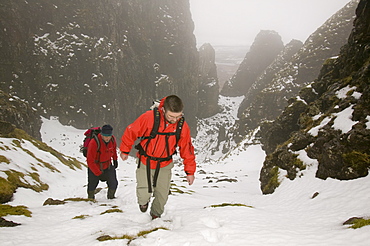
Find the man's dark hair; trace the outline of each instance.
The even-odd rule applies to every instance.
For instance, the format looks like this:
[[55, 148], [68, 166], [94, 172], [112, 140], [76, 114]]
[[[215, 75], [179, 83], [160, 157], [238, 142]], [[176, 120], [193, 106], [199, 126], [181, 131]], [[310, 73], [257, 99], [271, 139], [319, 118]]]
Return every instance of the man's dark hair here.
[[167, 96], [164, 102], [164, 109], [167, 111], [176, 112], [174, 113], [179, 113], [183, 111], [183, 106], [184, 108], [182, 101], [178, 96], [174, 95], [169, 95], [171, 96]]

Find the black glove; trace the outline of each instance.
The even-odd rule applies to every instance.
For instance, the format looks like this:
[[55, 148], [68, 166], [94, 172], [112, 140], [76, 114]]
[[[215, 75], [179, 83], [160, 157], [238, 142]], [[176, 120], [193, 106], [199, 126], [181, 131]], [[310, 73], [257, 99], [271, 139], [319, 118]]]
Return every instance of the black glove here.
[[107, 178], [105, 173], [102, 173], [99, 177], [98, 175], [99, 180], [103, 182], [107, 181]]
[[117, 169], [118, 165], [118, 161], [117, 160], [113, 160], [113, 164], [115, 169]]

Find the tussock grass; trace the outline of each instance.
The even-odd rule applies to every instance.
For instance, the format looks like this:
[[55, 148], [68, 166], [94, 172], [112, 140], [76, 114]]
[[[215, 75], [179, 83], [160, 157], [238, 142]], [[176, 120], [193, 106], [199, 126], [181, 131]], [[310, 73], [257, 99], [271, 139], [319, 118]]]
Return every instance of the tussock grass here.
[[101, 213], [101, 215], [109, 213], [122, 213], [124, 212], [120, 209], [109, 209]]
[[67, 201], [65, 202], [70, 201], [78, 202], [80, 201], [89, 202], [93, 201], [93, 199], [85, 198], [75, 197], [77, 198], [67, 198], [62, 201]]
[[82, 220], [87, 218], [91, 216], [89, 215], [78, 215], [80, 216], [76, 216], [71, 219], [81, 219]]
[[193, 193], [195, 192], [191, 190], [184, 191], [183, 189], [188, 189], [184, 186], [179, 186], [173, 183], [171, 183], [170, 190], [170, 194], [173, 195], [177, 193], [178, 194], [189, 194], [189, 195]]
[[[239, 203], [223, 203], [222, 204], [214, 205], [210, 205], [209, 207], [213, 208], [226, 207], [231, 206], [242, 207], [246, 207], [253, 208], [255, 207]], [[206, 206], [205, 208], [207, 208]]]
[[360, 218], [353, 218], [351, 219], [350, 219], [348, 223], [345, 222], [345, 224], [352, 224], [349, 228], [356, 229], [366, 226], [369, 226], [370, 224], [370, 219]]
[[168, 228], [164, 227], [156, 227], [156, 228], [149, 230], [144, 230], [139, 232], [135, 235], [127, 235], [127, 234], [120, 236], [114, 236], [104, 235], [97, 238], [98, 241], [102, 241], [115, 240], [125, 239], [128, 240], [127, 244], [128, 246], [131, 242], [132, 241], [140, 237], [144, 237], [149, 234], [158, 230], [169, 230]]
[[1, 155], [0, 156], [0, 162], [3, 162], [9, 164], [10, 162], [5, 156]]

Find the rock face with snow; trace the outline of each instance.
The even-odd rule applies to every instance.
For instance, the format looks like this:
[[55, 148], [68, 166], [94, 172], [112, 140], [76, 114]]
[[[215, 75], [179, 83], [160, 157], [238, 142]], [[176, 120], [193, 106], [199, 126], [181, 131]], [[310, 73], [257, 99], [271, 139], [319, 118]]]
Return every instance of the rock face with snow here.
[[[15, 126], [25, 131], [29, 133], [41, 141], [40, 129], [41, 125], [41, 121], [39, 115], [30, 107], [28, 103], [23, 101], [16, 97], [13, 97], [7, 94], [0, 90], [0, 108], [1, 112], [0, 117], [0, 134], [8, 134]], [[11, 122], [14, 126], [8, 127], [10, 126], [9, 122]]]
[[245, 94], [255, 81], [272, 62], [276, 57], [280, 53], [284, 47], [281, 37], [276, 31], [262, 30], [256, 37], [249, 51], [240, 65], [239, 68], [235, 74], [230, 80], [225, 83], [221, 90], [221, 94], [225, 96], [241, 96]]
[[199, 62], [201, 81], [200, 83], [198, 97], [199, 95], [199, 102], [198, 117], [202, 118], [211, 116], [215, 114], [219, 111], [218, 101], [219, 95], [219, 86], [217, 74], [217, 70], [215, 62], [215, 50], [210, 44], [206, 43], [200, 47], [199, 52]]
[[273, 95], [261, 93], [264, 89], [268, 88], [271, 82], [279, 71], [287, 66], [292, 58], [299, 50], [303, 44], [301, 41], [293, 40], [285, 46], [283, 50], [272, 63], [271, 65], [267, 67], [263, 74], [257, 78], [257, 79], [249, 89], [238, 110], [238, 117], [239, 119], [236, 123], [235, 131], [233, 135], [236, 142], [239, 142], [247, 132], [254, 129], [258, 126], [262, 119], [266, 119], [266, 117], [271, 117], [277, 114], [276, 109], [280, 107], [286, 103], [283, 96], [282, 100], [276, 100], [280, 96], [276, 91]]
[[370, 167], [370, 80], [370, 69], [369, 65], [370, 55], [369, 45], [370, 41], [370, 19], [368, 14], [370, 10], [370, 0], [361, 0], [356, 10], [356, 19], [347, 44], [343, 46], [338, 57], [327, 60], [321, 70], [318, 78], [311, 84], [300, 91], [299, 96], [289, 100], [289, 105], [275, 121], [263, 124], [261, 128], [261, 140], [268, 155], [265, 160], [260, 176], [261, 188], [264, 193], [272, 193], [279, 184], [279, 174], [286, 172], [286, 177], [293, 179], [300, 175], [300, 171], [306, 168], [298, 155], [307, 155], [314, 162], [318, 162], [316, 177], [323, 179], [332, 178], [343, 180], [353, 179], [366, 176]]
[[176, 94], [184, 99], [187, 122], [195, 130], [195, 116], [197, 112], [198, 70], [198, 54], [193, 33], [194, 25], [191, 19], [189, 1], [171, 0], [142, 1], [134, 0], [112, 0], [98, 1], [68, 0], [63, 2], [55, 0], [37, 0], [35, 1], [7, 1], [1, 4], [0, 12], [1, 16], [0, 29], [1, 44], [0, 89], [9, 94], [26, 101], [42, 116], [59, 116], [60, 122], [82, 128], [109, 123], [115, 127], [115, 133], [120, 135], [125, 127], [151, 106], [153, 100], [171, 94]]
[[[300, 41], [294, 40], [290, 42], [268, 68], [264, 71], [262, 75], [254, 80], [253, 84], [247, 93], [245, 98], [238, 112], [239, 122], [238, 120], [234, 137], [237, 142], [250, 131], [255, 129], [261, 122], [272, 120], [279, 116], [284, 109], [288, 104], [288, 99], [295, 96], [304, 87], [316, 79], [325, 60], [333, 56], [337, 56], [341, 48], [347, 41], [353, 25], [355, 9], [360, 0], [354, 0], [349, 3], [330, 18], [307, 39], [303, 46]], [[240, 70], [244, 69], [240, 66]]]

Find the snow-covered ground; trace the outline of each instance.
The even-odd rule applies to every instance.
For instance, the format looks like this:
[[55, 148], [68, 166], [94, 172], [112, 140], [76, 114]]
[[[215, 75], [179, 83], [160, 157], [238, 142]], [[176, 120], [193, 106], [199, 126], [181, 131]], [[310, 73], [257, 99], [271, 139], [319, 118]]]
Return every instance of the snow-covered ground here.
[[[136, 202], [135, 187], [135, 159], [131, 158], [125, 162], [119, 160], [117, 200], [106, 200], [106, 183], [99, 183], [102, 190], [96, 196], [98, 202], [70, 201], [63, 205], [42, 205], [47, 198], [63, 200], [67, 198], [86, 197], [87, 172], [85, 167], [81, 170], [74, 171], [52, 159], [49, 154], [33, 148], [35, 156], [45, 160], [49, 159], [61, 172], [52, 172], [45, 168], [39, 168], [40, 177], [50, 185], [49, 190], [39, 193], [23, 188], [17, 190], [11, 205], [26, 205], [32, 213], [32, 217], [9, 215], [4, 218], [19, 223], [18, 227], [0, 228], [0, 245], [127, 245], [128, 239], [109, 240], [100, 242], [97, 238], [104, 235], [119, 237], [125, 235], [136, 236], [128, 245], [169, 245], [173, 246], [240, 245], [276, 246], [317, 245], [370, 245], [370, 225], [355, 230], [343, 225], [343, 222], [352, 217], [370, 217], [370, 176], [350, 181], [342, 181], [330, 179], [324, 180], [316, 179], [314, 175], [318, 164], [301, 153], [300, 157], [309, 167], [303, 173], [302, 177], [292, 181], [284, 178], [280, 187], [272, 195], [262, 195], [259, 185], [259, 174], [265, 155], [259, 145], [241, 144], [239, 148], [220, 158], [221, 153], [215, 152], [215, 160], [205, 149], [215, 147], [210, 145], [206, 146], [206, 132], [200, 132], [199, 137], [194, 143], [197, 149], [198, 166], [195, 183], [191, 186], [186, 185], [181, 164], [176, 164], [173, 173], [172, 193], [167, 204], [162, 218], [152, 221], [148, 213], [141, 213]], [[41, 130], [43, 141], [64, 154], [84, 160], [79, 150], [79, 145], [82, 141], [84, 130], [78, 130], [68, 126], [62, 126], [56, 118], [45, 119]], [[1, 171], [6, 167], [23, 169], [16, 163], [27, 162], [19, 152], [11, 149], [0, 153], [12, 160], [10, 164], [0, 163]], [[241, 98], [229, 99], [221, 98], [221, 104], [228, 105], [231, 116]], [[139, 232], [161, 227], [169, 230], [159, 229], [144, 236], [137, 236]], [[233, 120], [225, 115], [213, 116], [219, 120]], [[0, 138], [0, 144], [10, 144], [11, 139]], [[226, 203], [247, 205], [211, 207]], [[123, 212], [103, 213], [110, 209], [119, 209]], [[24, 140], [23, 148], [33, 147]], [[118, 140], [122, 133], [115, 133]], [[319, 196], [311, 198], [317, 191]], [[208, 129], [200, 126], [199, 131]], [[84, 219], [74, 218], [82, 215]]]

